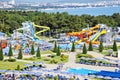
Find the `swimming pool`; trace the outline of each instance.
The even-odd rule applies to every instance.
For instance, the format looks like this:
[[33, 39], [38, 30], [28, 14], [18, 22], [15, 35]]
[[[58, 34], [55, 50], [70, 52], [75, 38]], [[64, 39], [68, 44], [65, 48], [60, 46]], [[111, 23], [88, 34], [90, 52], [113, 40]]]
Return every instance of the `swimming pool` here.
[[92, 70], [81, 68], [75, 69], [77, 68], [71, 68], [66, 71], [69, 73], [81, 75], [88, 75], [90, 73], [95, 73], [99, 71]]
[[[72, 44], [59, 44], [60, 49], [68, 50], [72, 48]], [[74, 48], [78, 49], [82, 48], [82, 45], [78, 44], [74, 46], [76, 47]]]

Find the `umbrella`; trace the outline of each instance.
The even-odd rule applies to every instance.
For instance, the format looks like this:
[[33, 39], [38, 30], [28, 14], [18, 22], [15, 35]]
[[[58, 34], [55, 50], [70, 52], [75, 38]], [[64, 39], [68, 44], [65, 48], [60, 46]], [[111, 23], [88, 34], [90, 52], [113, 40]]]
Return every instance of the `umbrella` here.
[[120, 78], [112, 78], [112, 80], [120, 80]]
[[95, 75], [89, 75], [90, 77], [95, 78], [97, 76]]
[[102, 76], [97, 76], [97, 78], [105, 78]]
[[39, 76], [42, 74], [40, 73], [36, 73], [33, 75]]
[[92, 58], [89, 60], [96, 60], [96, 58]]
[[24, 66], [28, 67], [32, 65], [29, 64], [24, 64]]
[[45, 63], [43, 62], [38, 62], [39, 66], [41, 63], [41, 65]]
[[108, 77], [104, 77], [104, 79], [113, 79], [111, 77], [107, 76]]
[[7, 71], [8, 70], [0, 70], [0, 73], [3, 73]]

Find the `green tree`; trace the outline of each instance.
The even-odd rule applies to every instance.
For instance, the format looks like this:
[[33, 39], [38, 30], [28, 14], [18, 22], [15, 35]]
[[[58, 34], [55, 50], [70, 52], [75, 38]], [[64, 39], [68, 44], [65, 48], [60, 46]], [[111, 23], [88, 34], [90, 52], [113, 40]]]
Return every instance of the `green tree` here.
[[34, 45], [32, 45], [31, 48], [31, 55], [34, 55], [35, 53], [34, 49]]
[[18, 59], [22, 59], [23, 57], [22, 53], [22, 49], [19, 50]]
[[73, 41], [72, 44], [71, 52], [74, 52], [75, 50], [75, 45]]
[[117, 45], [115, 40], [114, 39], [113, 47], [113, 51], [117, 51]]
[[0, 49], [0, 60], [1, 62], [4, 58], [3, 51], [1, 47]]
[[57, 50], [57, 42], [55, 40], [53, 52], [55, 52], [56, 54]]
[[10, 44], [8, 55], [10, 59], [11, 57], [12, 55], [13, 57], [12, 47]]
[[87, 54], [87, 51], [86, 44], [84, 44], [83, 49], [83, 54]]
[[56, 55], [59, 56], [61, 55], [60, 49], [59, 46], [58, 46]]
[[20, 70], [20, 65], [17, 65], [17, 70]]
[[99, 48], [99, 52], [102, 52], [104, 47], [103, 48], [103, 44], [101, 40], [100, 42]]
[[91, 51], [93, 51], [92, 42], [90, 41], [88, 50]]
[[41, 55], [39, 47], [38, 47], [36, 55], [36, 57], [41, 58]]

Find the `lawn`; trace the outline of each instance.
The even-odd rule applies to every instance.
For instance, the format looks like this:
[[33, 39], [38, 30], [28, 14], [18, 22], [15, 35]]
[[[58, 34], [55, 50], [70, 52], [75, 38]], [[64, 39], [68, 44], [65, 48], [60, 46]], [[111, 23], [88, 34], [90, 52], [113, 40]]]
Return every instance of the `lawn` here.
[[48, 56], [40, 58], [33, 57], [29, 58], [24, 58], [24, 60], [32, 61], [37, 62], [43, 61], [44, 62], [48, 64], [55, 64], [68, 62], [68, 55], [59, 56], [51, 55], [49, 56]]
[[41, 54], [56, 54], [50, 50], [45, 50], [47, 51], [41, 51]]
[[0, 61], [0, 70], [8, 69], [13, 70], [17, 68], [17, 65], [20, 65], [20, 68], [24, 68], [24, 64], [28, 64], [24, 62], [15, 61], [17, 62], [12, 62], [4, 61]]

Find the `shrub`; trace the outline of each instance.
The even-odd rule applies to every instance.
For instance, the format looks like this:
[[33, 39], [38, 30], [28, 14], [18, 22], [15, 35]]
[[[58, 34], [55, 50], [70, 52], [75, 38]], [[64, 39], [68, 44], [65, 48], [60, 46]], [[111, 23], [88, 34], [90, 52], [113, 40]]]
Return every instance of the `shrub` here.
[[54, 55], [48, 55], [48, 57], [54, 58], [56, 56]]
[[86, 44], [84, 44], [83, 49], [83, 54], [87, 54], [87, 51]]
[[68, 56], [63, 54], [59, 57], [61, 57], [61, 61], [63, 61], [67, 59], [68, 57]]
[[59, 46], [57, 48], [56, 56], [60, 56], [61, 54], [61, 52]]
[[49, 58], [45, 58], [44, 61], [50, 61], [50, 59]]
[[89, 54], [77, 54], [77, 58], [85, 57], [86, 58], [93, 58], [93, 56]]
[[91, 51], [93, 51], [92, 42], [90, 41], [88, 50]]
[[33, 44], [31, 47], [31, 53], [30, 51], [31, 55], [33, 55], [35, 54], [34, 46]]
[[41, 58], [41, 55], [39, 47], [38, 47], [36, 55], [37, 58]]
[[52, 63], [57, 64], [59, 62], [57, 60], [53, 59], [49, 62]]
[[75, 50], [75, 45], [73, 41], [72, 44], [71, 52], [74, 52]]
[[115, 40], [114, 39], [113, 47], [113, 51], [117, 51], [117, 45]]
[[4, 60], [3, 50], [1, 48], [0, 51], [0, 61]]
[[22, 59], [23, 58], [22, 53], [22, 49], [19, 50], [18, 59]]
[[65, 55], [63, 54], [62, 53], [60, 57], [63, 58], [64, 58]]
[[58, 76], [56, 76], [55, 75], [54, 80], [58, 80]]
[[20, 65], [17, 65], [17, 70], [20, 70]]
[[57, 42], [55, 40], [53, 52], [55, 52], [56, 54], [57, 50]]
[[30, 58], [24, 58], [24, 60], [30, 60], [34, 61], [36, 59], [32, 57]]
[[99, 52], [102, 52], [104, 47], [103, 48], [103, 44], [101, 40], [100, 42], [99, 48]]
[[15, 62], [17, 60], [15, 59], [9, 58], [11, 59], [6, 60], [10, 62]]

